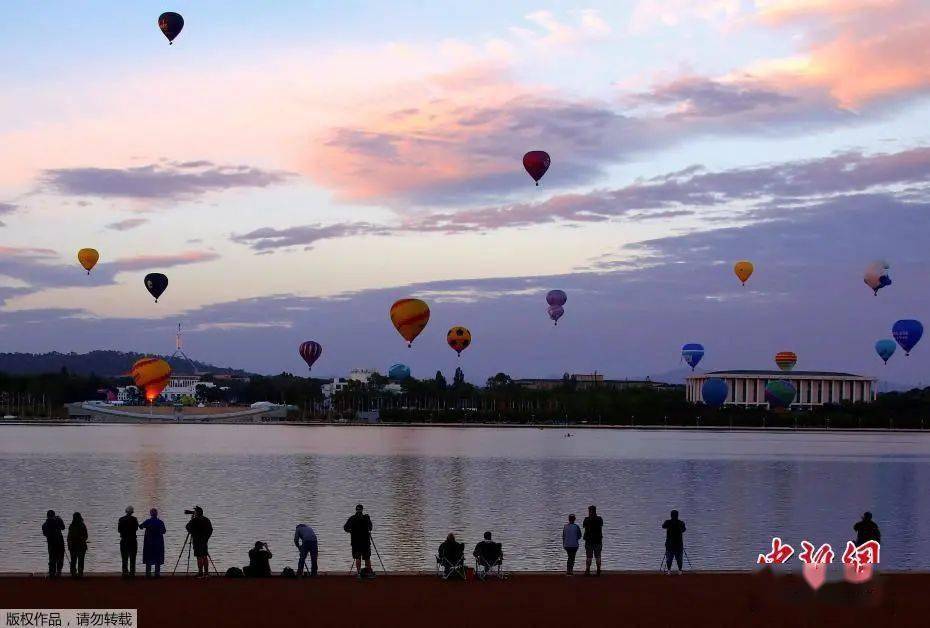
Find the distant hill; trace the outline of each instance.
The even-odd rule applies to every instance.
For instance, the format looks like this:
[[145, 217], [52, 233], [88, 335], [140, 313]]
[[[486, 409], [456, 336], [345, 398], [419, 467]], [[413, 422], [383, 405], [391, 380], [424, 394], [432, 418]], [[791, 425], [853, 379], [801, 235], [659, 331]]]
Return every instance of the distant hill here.
[[[64, 368], [73, 374], [87, 375], [94, 374], [105, 377], [114, 377], [126, 374], [136, 360], [153, 354], [105, 350], [99, 350], [86, 353], [64, 353], [54, 352], [41, 354], [23, 353], [0, 353], [0, 372], [11, 374], [35, 374], [59, 372]], [[192, 360], [193, 365], [182, 359], [175, 359], [169, 361], [173, 371], [177, 373], [191, 373], [195, 370], [203, 373], [226, 374], [241, 376], [253, 375], [243, 370], [219, 367]], [[167, 360], [169, 356], [156, 356]]]

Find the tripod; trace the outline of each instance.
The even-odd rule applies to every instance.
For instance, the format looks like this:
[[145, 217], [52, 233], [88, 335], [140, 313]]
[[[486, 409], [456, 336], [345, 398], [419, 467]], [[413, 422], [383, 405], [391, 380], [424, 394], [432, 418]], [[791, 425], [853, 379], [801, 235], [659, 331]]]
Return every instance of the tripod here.
[[[190, 539], [190, 532], [188, 532], [179, 554], [175, 567], [172, 572], [172, 575], [175, 575], [181, 558], [184, 553], [185, 547], [187, 548], [187, 563], [185, 573], [185, 575], [189, 575], [190, 569], [190, 561], [192, 546], [192, 542]], [[216, 575], [220, 576], [211, 555], [207, 554], [207, 557]]]
[[[380, 555], [374, 542], [373, 538], [369, 532], [369, 539], [377, 557], [382, 568], [383, 573], [386, 575], [387, 573]], [[352, 562], [350, 563], [349, 574], [351, 574], [356, 568], [356, 560], [353, 556]]]
[[[670, 567], [666, 567], [670, 554], [667, 549], [660, 560], [659, 569], [660, 572], [665, 571], [671, 572]], [[684, 558], [688, 565], [689, 570], [693, 570], [693, 566], [686, 550], [683, 546], [682, 550]]]

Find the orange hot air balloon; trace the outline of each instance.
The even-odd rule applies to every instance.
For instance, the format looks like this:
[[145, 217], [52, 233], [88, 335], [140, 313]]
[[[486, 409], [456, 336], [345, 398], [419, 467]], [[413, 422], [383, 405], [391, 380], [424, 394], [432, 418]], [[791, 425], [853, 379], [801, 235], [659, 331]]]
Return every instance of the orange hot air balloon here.
[[470, 345], [472, 339], [470, 331], [466, 328], [461, 326], [456, 326], [449, 329], [447, 336], [447, 343], [458, 355]]
[[78, 251], [77, 258], [82, 267], [86, 270], [89, 276], [91, 269], [95, 266], [99, 259], [99, 255], [98, 251], [92, 248], [83, 248]]
[[412, 345], [412, 341], [420, 334], [427, 324], [430, 316], [429, 306], [424, 301], [417, 299], [402, 299], [395, 302], [390, 309], [390, 316], [393, 324], [402, 337], [408, 342], [408, 347]]
[[778, 367], [783, 371], [791, 371], [797, 363], [797, 356], [794, 352], [788, 351], [777, 352], [775, 356], [775, 361]]
[[752, 263], [745, 260], [737, 262], [734, 266], [734, 272], [743, 284], [743, 286], [753, 273], [754, 267]]
[[169, 381], [171, 370], [170, 366], [165, 360], [151, 357], [145, 357], [134, 363], [130, 373], [137, 387], [144, 390], [146, 398], [149, 402], [153, 402], [166, 387]]

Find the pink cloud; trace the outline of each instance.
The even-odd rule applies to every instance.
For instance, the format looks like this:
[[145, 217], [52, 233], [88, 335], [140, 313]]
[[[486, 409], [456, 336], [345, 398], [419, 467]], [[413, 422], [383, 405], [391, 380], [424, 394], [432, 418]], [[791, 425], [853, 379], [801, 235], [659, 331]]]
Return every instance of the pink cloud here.
[[930, 89], [930, 4], [921, 0], [782, 0], [763, 4], [759, 16], [763, 23], [774, 27], [801, 26], [807, 29], [807, 46], [803, 54], [793, 59], [765, 64], [756, 75], [758, 79], [787, 91], [803, 88], [814, 88], [826, 91], [841, 107], [855, 109]]
[[143, 255], [119, 259], [108, 265], [117, 271], [145, 270], [162, 268], [213, 261], [221, 257], [214, 251], [196, 251], [192, 250], [175, 254], [157, 255]]

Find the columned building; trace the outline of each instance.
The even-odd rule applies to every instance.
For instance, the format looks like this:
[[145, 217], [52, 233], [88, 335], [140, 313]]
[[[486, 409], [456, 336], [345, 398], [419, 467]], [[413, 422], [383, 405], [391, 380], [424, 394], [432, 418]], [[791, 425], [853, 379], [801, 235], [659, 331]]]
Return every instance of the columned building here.
[[785, 380], [793, 384], [797, 391], [792, 407], [809, 407], [846, 402], [859, 402], [870, 403], [875, 400], [876, 393], [875, 378], [839, 372], [803, 371], [784, 372], [773, 370], [726, 370], [691, 375], [686, 378], [686, 399], [692, 403], [703, 403], [701, 391], [704, 382], [710, 378], [718, 378], [724, 380], [728, 387], [727, 405], [752, 406], [766, 406], [765, 387], [770, 380]]

